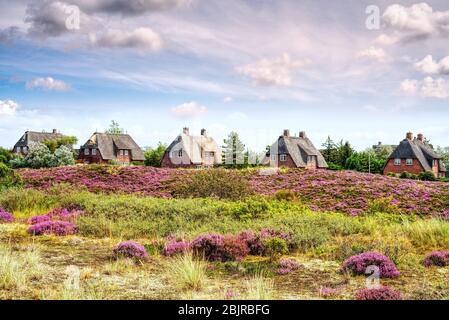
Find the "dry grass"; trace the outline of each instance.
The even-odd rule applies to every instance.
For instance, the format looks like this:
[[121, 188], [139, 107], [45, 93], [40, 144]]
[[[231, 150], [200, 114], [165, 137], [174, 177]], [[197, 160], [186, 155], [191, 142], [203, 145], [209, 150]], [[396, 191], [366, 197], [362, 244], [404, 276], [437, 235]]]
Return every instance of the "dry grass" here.
[[250, 300], [274, 300], [274, 280], [264, 277], [262, 273], [258, 273], [246, 282], [246, 293], [244, 296], [245, 299]]
[[178, 256], [171, 259], [167, 263], [167, 269], [169, 273], [172, 277], [175, 283], [177, 283], [181, 288], [186, 289], [198, 291], [204, 287], [207, 277], [206, 272], [207, 268], [207, 264], [204, 260], [196, 259], [193, 257], [191, 253], [186, 254]]

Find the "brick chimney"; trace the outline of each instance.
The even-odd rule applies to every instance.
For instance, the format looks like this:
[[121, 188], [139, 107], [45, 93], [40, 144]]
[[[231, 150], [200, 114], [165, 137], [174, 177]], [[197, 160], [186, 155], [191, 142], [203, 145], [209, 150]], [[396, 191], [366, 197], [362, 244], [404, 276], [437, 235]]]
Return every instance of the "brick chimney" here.
[[285, 129], [283, 133], [283, 136], [286, 137], [290, 137], [290, 131], [291, 130]]
[[424, 135], [421, 133], [420, 132], [417, 136], [417, 140], [422, 141], [420, 142], [424, 142]]
[[186, 135], [189, 135], [189, 128], [188, 127], [184, 127], [183, 129], [183, 133]]
[[57, 129], [53, 129], [52, 132], [53, 134], [57, 134], [58, 132], [58, 130]]
[[201, 129], [201, 136], [206, 136], [207, 134], [207, 133], [206, 129]]
[[406, 139], [408, 140], [412, 140], [413, 138], [413, 133], [412, 132], [408, 132], [406, 135]]
[[299, 137], [302, 138], [306, 138], [306, 134], [305, 131], [300, 131], [299, 133]]

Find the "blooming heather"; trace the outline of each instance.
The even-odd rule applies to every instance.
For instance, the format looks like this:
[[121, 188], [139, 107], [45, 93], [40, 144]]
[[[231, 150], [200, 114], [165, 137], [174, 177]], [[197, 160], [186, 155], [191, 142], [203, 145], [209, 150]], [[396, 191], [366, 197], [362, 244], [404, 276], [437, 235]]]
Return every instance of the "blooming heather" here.
[[433, 266], [444, 267], [449, 265], [449, 251], [434, 251], [426, 256], [423, 262], [423, 265], [427, 267]]
[[351, 257], [344, 261], [341, 268], [341, 272], [351, 272], [357, 275], [363, 275], [366, 271], [369, 266], [375, 266], [379, 267], [379, 276], [382, 278], [394, 278], [399, 276], [400, 274], [395, 265], [388, 257], [379, 253], [375, 252], [366, 252]]
[[282, 275], [288, 274], [292, 272], [301, 268], [301, 264], [300, 263], [293, 259], [282, 259], [279, 261], [279, 265], [277, 270], [276, 271], [277, 274]]
[[400, 292], [397, 291], [389, 287], [380, 287], [382, 288], [362, 289], [357, 291], [356, 296], [356, 300], [401, 300], [402, 298]]
[[148, 254], [144, 246], [135, 242], [131, 240], [130, 241], [126, 241], [119, 244], [113, 249], [113, 254], [115, 258], [123, 257], [127, 258], [131, 258], [135, 259], [144, 260], [148, 258]]
[[14, 222], [14, 217], [8, 212], [1, 208], [0, 209], [0, 223], [7, 223]]
[[40, 223], [33, 225], [28, 228], [28, 233], [32, 235], [36, 235], [53, 234], [58, 236], [62, 236], [74, 234], [78, 231], [75, 225], [69, 222], [63, 221], [45, 221]]
[[221, 260], [222, 250], [224, 240], [224, 236], [217, 234], [210, 233], [210, 234], [201, 235], [197, 237], [192, 241], [191, 246], [192, 249], [196, 255], [205, 256], [203, 257], [211, 261], [217, 261]]
[[169, 241], [165, 246], [162, 253], [165, 256], [170, 256], [170, 257], [175, 255], [182, 254], [186, 253], [189, 249], [191, 244], [187, 241], [178, 241], [174, 239], [175, 240], [169, 240]]
[[29, 219], [28, 218], [28, 223], [34, 225], [44, 222], [46, 222], [52, 220], [51, 216], [47, 215], [40, 215], [38, 216], [34, 216]]

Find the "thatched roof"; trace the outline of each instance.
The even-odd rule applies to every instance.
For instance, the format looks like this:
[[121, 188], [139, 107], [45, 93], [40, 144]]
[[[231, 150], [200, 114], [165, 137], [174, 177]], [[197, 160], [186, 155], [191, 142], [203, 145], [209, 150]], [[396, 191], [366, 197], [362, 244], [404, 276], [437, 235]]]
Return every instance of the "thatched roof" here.
[[103, 160], [112, 160], [116, 158], [116, 150], [130, 150], [131, 161], [141, 161], [145, 160], [144, 154], [142, 150], [132, 138], [129, 134], [118, 134], [98, 133], [94, 133], [91, 137], [81, 149], [94, 147], [100, 150]]
[[184, 151], [185, 151], [192, 164], [197, 165], [201, 165], [203, 162], [203, 158], [204, 152], [214, 152], [214, 162], [217, 164], [221, 163], [221, 149], [212, 137], [207, 136], [206, 132], [203, 128], [201, 135], [197, 136], [190, 135], [188, 128], [184, 128], [183, 132], [169, 145], [166, 151], [168, 153], [182, 149]]
[[62, 134], [55, 131], [51, 132], [42, 132], [26, 131], [24, 134], [15, 145], [14, 147], [26, 147], [30, 146], [31, 143], [42, 143], [43, 141], [50, 140], [55, 140], [63, 137], [63, 135]]
[[436, 153], [430, 146], [424, 143], [423, 139], [419, 139], [415, 138], [411, 139], [409, 135], [406, 139], [402, 140], [397, 148], [393, 152], [388, 159], [417, 159], [422, 166], [423, 166], [424, 170], [432, 170], [434, 160], [439, 160], [442, 171], [446, 170], [444, 165], [441, 160], [441, 156]]
[[264, 159], [263, 163], [269, 163], [270, 159], [270, 152], [272, 151], [278, 154], [289, 154], [298, 168], [306, 167], [308, 159], [308, 156], [317, 156], [317, 166], [320, 168], [327, 168], [328, 166], [323, 156], [313, 144], [310, 139], [306, 136], [304, 132], [301, 132], [299, 137], [294, 137], [289, 134], [288, 130], [286, 130], [283, 135], [279, 137], [277, 141], [271, 146], [270, 151], [267, 155], [267, 158]]

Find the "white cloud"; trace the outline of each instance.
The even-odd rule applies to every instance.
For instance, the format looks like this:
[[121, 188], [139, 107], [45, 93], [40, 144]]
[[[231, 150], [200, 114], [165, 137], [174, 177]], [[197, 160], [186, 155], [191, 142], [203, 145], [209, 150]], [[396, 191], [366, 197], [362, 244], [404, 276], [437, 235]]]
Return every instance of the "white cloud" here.
[[150, 28], [138, 28], [132, 31], [114, 30], [110, 30], [103, 34], [98, 35], [92, 34], [89, 35], [91, 45], [98, 47], [113, 48], [130, 48], [135, 49], [141, 52], [156, 51], [162, 48], [163, 43], [160, 36]]
[[449, 98], [449, 82], [442, 78], [435, 79], [431, 77], [426, 77], [423, 81], [405, 79], [401, 84], [401, 92], [409, 96], [419, 96], [423, 98], [433, 98], [444, 99]]
[[11, 116], [15, 115], [17, 110], [19, 107], [19, 105], [15, 102], [11, 100], [0, 100], [0, 116], [6, 115], [7, 116]]
[[374, 44], [382, 46], [389, 46], [394, 44], [398, 42], [399, 40], [397, 36], [392, 36], [384, 34], [379, 35], [374, 41]]
[[207, 107], [201, 105], [194, 101], [186, 103], [184, 103], [171, 109], [172, 114], [176, 116], [176, 117], [185, 118], [189, 118], [198, 117], [203, 115], [207, 113]]
[[[69, 28], [71, 19], [67, 19], [72, 17], [74, 7], [64, 2], [58, 1], [46, 1], [39, 4], [31, 4], [27, 6], [26, 13], [25, 22], [30, 24], [28, 30], [28, 34], [33, 37], [40, 39], [45, 39], [49, 37], [57, 37], [77, 30], [74, 28]], [[79, 15], [80, 28], [85, 28], [90, 25], [91, 18], [82, 12], [80, 10]]]
[[449, 56], [446, 57], [442, 59], [438, 62], [433, 59], [432, 55], [428, 55], [422, 60], [416, 63], [415, 64], [414, 66], [416, 70], [426, 74], [442, 74], [446, 75], [449, 74]]
[[223, 101], [225, 103], [229, 103], [233, 101], [233, 98], [229, 96], [228, 96], [224, 98]]
[[428, 38], [433, 36], [438, 37], [442, 36], [445, 37], [449, 35], [449, 11], [435, 11], [431, 6], [423, 2], [407, 7], [397, 4], [392, 5], [388, 7], [383, 14], [383, 20], [387, 26], [401, 33], [402, 40], [411, 41]]
[[63, 81], [61, 80], [57, 80], [51, 77], [46, 77], [44, 78], [40, 77], [27, 82], [26, 85], [28, 89], [41, 88], [41, 89], [59, 91], [65, 91], [70, 90], [70, 86]]
[[237, 72], [251, 79], [254, 84], [268, 86], [290, 86], [292, 83], [292, 70], [303, 67], [310, 63], [309, 61], [303, 60], [292, 60], [288, 54], [284, 53], [281, 57], [273, 59], [262, 59], [254, 63], [236, 68]]
[[388, 57], [384, 50], [381, 48], [371, 47], [369, 48], [358, 52], [357, 56], [360, 58], [363, 58], [380, 62], [384, 62], [386, 61]]

